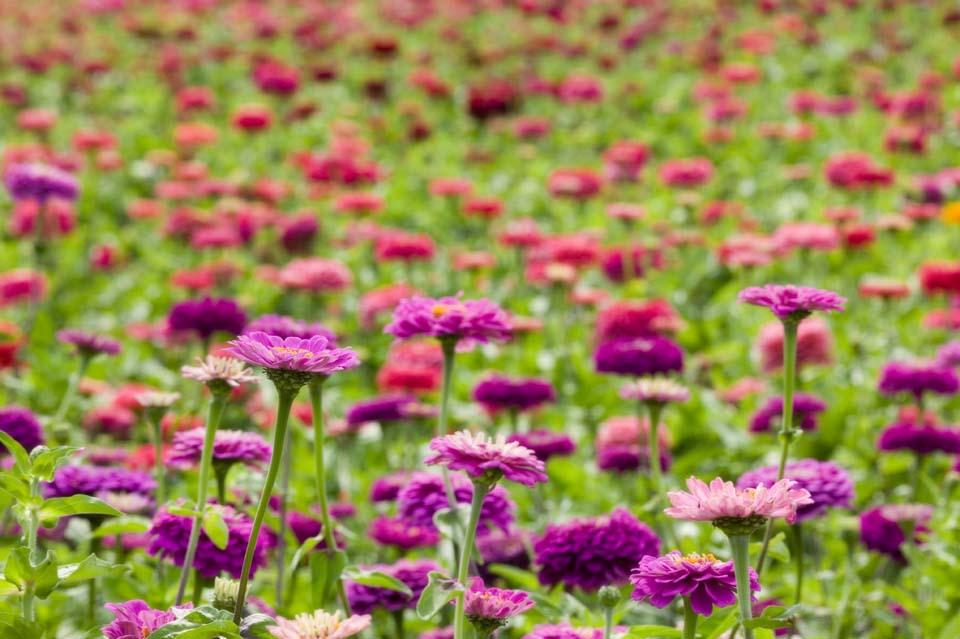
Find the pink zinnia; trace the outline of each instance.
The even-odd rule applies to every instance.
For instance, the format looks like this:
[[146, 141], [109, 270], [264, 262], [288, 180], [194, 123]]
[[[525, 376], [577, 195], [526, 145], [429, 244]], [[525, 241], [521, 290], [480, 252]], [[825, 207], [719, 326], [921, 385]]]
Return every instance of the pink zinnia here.
[[278, 617], [276, 626], [268, 628], [271, 634], [278, 639], [344, 639], [358, 634], [370, 626], [371, 619], [370, 615], [353, 615], [345, 619], [340, 620], [340, 610], [330, 614], [320, 609], [311, 614], [307, 613], [298, 614], [293, 620]]
[[783, 517], [789, 524], [796, 518], [798, 506], [811, 505], [813, 501], [808, 490], [792, 488], [798, 483], [789, 479], [781, 479], [768, 488], [761, 484], [752, 489], [738, 490], [732, 482], [716, 478], [708, 484], [694, 477], [687, 479], [687, 486], [690, 492], [672, 491], [667, 494], [673, 507], [665, 509], [665, 513], [674, 518], [693, 521], [714, 521], [722, 519], [745, 519], [758, 517], [768, 519]]
[[254, 332], [229, 342], [231, 348], [226, 349], [227, 352], [251, 365], [272, 369], [290, 370], [309, 373], [326, 375], [356, 367], [360, 362], [355, 352], [348, 348], [335, 348], [327, 338], [319, 335], [306, 339], [295, 337], [282, 338], [261, 332]]
[[402, 300], [394, 311], [392, 322], [385, 327], [384, 331], [402, 340], [417, 336], [427, 336], [441, 338], [453, 338], [485, 343], [491, 340], [503, 340], [510, 337], [511, 331], [507, 315], [497, 304], [487, 299], [463, 300], [458, 296], [435, 299], [417, 296]]
[[534, 602], [526, 591], [494, 588], [485, 588], [483, 580], [479, 577], [474, 577], [465, 593], [465, 611], [467, 619], [476, 626], [496, 628], [504, 624], [508, 618], [524, 613], [534, 607]]
[[446, 466], [453, 470], [463, 470], [469, 475], [476, 478], [492, 477], [494, 482], [502, 476], [509, 480], [529, 486], [548, 481], [544, 470], [544, 463], [529, 449], [515, 442], [507, 442], [503, 436], [493, 440], [483, 433], [475, 434], [465, 430], [432, 440], [429, 446], [436, 454], [424, 461], [429, 465], [437, 464]]
[[802, 286], [769, 284], [761, 287], [750, 287], [741, 291], [738, 297], [740, 302], [767, 307], [779, 318], [783, 320], [790, 318], [801, 319], [814, 311], [843, 311], [846, 299], [831, 291]]

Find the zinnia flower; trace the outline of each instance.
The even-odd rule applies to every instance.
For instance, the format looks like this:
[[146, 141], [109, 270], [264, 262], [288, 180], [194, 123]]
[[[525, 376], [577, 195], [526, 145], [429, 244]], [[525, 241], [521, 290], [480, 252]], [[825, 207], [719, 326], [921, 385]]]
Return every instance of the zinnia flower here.
[[833, 292], [804, 286], [784, 285], [775, 285], [769, 284], [762, 287], [752, 287], [742, 290], [738, 297], [740, 302], [769, 308], [779, 319], [784, 320], [790, 319], [798, 321], [816, 311], [843, 311], [846, 299]]
[[295, 337], [283, 338], [260, 332], [256, 332], [248, 335], [243, 335], [228, 343], [232, 346], [226, 351], [251, 365], [272, 369], [287, 370], [316, 374], [327, 375], [352, 368], [360, 364], [359, 359], [352, 349], [334, 347], [328, 339], [319, 335], [306, 339]]
[[473, 399], [480, 403], [490, 412], [494, 413], [504, 410], [510, 410], [521, 412], [534, 409], [555, 399], [556, 395], [552, 384], [546, 380], [536, 379], [512, 379], [503, 375], [493, 374], [486, 377], [475, 386], [473, 392]]
[[230, 388], [235, 388], [244, 383], [258, 382], [257, 376], [247, 368], [244, 362], [233, 358], [224, 358], [208, 355], [203, 359], [198, 358], [198, 366], [181, 366], [181, 375], [185, 378], [197, 380], [207, 384], [220, 381], [225, 382]]
[[[815, 396], [803, 393], [797, 393], [794, 397], [794, 403], [793, 410], [795, 423], [799, 423], [800, 428], [807, 431], [817, 429], [817, 415], [826, 410], [826, 404]], [[750, 431], [756, 433], [766, 432], [770, 431], [775, 420], [782, 418], [784, 402], [782, 396], [769, 399], [753, 416], [750, 423]]]
[[893, 362], [883, 367], [878, 384], [878, 389], [882, 394], [890, 396], [900, 393], [910, 393], [919, 401], [923, 394], [927, 392], [943, 395], [955, 395], [960, 389], [960, 379], [952, 368], [942, 367], [938, 364]]
[[488, 636], [494, 630], [506, 624], [510, 618], [526, 612], [534, 606], [534, 602], [526, 591], [494, 588], [486, 588], [481, 577], [474, 577], [464, 593], [465, 601], [465, 616], [477, 630], [478, 636]]
[[742, 520], [745, 527], [758, 527], [764, 520], [782, 517], [790, 524], [796, 519], [798, 507], [813, 504], [809, 491], [794, 487], [798, 483], [791, 479], [781, 479], [768, 488], [761, 484], [755, 488], [737, 490], [733, 483], [719, 478], [713, 479], [709, 485], [695, 477], [687, 479], [687, 486], [690, 492], [674, 491], [667, 493], [672, 506], [664, 510], [666, 514], [677, 519], [693, 521], [711, 521], [722, 528], [737, 524], [728, 520]]
[[36, 163], [10, 165], [4, 175], [5, 185], [12, 199], [17, 200], [36, 200], [42, 203], [53, 197], [65, 200], [75, 200], [78, 194], [78, 187], [76, 178], [69, 173], [51, 165]]
[[394, 311], [393, 320], [384, 328], [384, 332], [391, 334], [398, 339], [403, 340], [418, 336], [425, 336], [463, 340], [466, 346], [477, 342], [486, 343], [492, 340], [503, 340], [510, 337], [511, 331], [507, 315], [498, 305], [487, 299], [463, 300], [458, 296], [435, 299], [416, 296], [402, 300]]
[[[428, 472], [415, 472], [396, 495], [398, 516], [412, 525], [420, 526], [432, 531], [436, 530], [433, 519], [436, 512], [450, 505], [441, 476]], [[482, 537], [494, 529], [508, 530], [513, 521], [516, 507], [504, 486], [497, 485], [484, 496], [478, 528], [478, 536]], [[474, 489], [473, 484], [462, 475], [456, 474], [449, 477], [457, 503], [466, 505], [471, 503]]]
[[[8, 435], [16, 441], [28, 452], [37, 446], [42, 445], [45, 440], [41, 424], [34, 414], [28, 409], [18, 406], [7, 406], [0, 409], [0, 430]], [[0, 453], [6, 452], [6, 447], [0, 444]]]
[[683, 352], [678, 345], [668, 338], [657, 336], [619, 339], [601, 343], [594, 354], [595, 370], [600, 373], [608, 373], [633, 376], [658, 375], [683, 371]]
[[344, 639], [358, 634], [370, 626], [371, 620], [370, 615], [353, 615], [345, 619], [340, 619], [340, 610], [331, 614], [321, 610], [317, 610], [311, 614], [307, 613], [298, 614], [293, 620], [277, 617], [277, 625], [267, 628], [276, 639]]
[[389, 611], [396, 611], [408, 608], [414, 608], [428, 582], [428, 573], [442, 570], [437, 563], [429, 559], [411, 560], [402, 559], [391, 565], [373, 565], [365, 569], [386, 574], [404, 583], [413, 592], [410, 596], [398, 591], [360, 584], [347, 580], [346, 587], [348, 600], [353, 611], [362, 614], [367, 614], [378, 608], [383, 608]]
[[918, 536], [930, 532], [926, 524], [932, 516], [932, 507], [925, 504], [889, 504], [870, 509], [862, 514], [860, 520], [860, 539], [867, 549], [887, 555], [899, 563], [906, 563], [906, 558], [903, 552], [903, 545], [907, 540], [905, 525], [912, 530], [914, 543], [920, 543]]
[[114, 615], [115, 619], [102, 628], [103, 638], [108, 639], [142, 639], [160, 628], [176, 619], [176, 615], [171, 611], [152, 609], [144, 600], [132, 600], [127, 602], [117, 603], [108, 603], [103, 606]]
[[[678, 551], [673, 551], [662, 557], [645, 556], [631, 573], [630, 581], [635, 587], [631, 598], [638, 600], [647, 600], [659, 609], [671, 604], [677, 596], [689, 597], [691, 607], [698, 615], [711, 616], [714, 606], [722, 608], [737, 602], [736, 583], [733, 561], [723, 562], [711, 554], [692, 553], [684, 556]], [[760, 591], [757, 573], [750, 568], [750, 591]]]
[[[853, 482], [847, 472], [832, 462], [812, 459], [803, 459], [789, 463], [786, 467], [784, 477], [795, 481], [797, 487], [808, 491], [814, 503], [801, 506], [797, 509], [796, 521], [802, 521], [820, 516], [829, 508], [851, 508], [855, 495]], [[760, 485], [773, 485], [776, 481], [778, 466], [772, 465], [750, 471], [742, 475], [737, 481], [737, 488], [741, 490], [749, 488], [755, 488]]]
[[208, 297], [201, 300], [189, 300], [176, 304], [171, 310], [168, 317], [168, 323], [170, 328], [175, 331], [188, 331], [195, 332], [202, 340], [207, 340], [217, 332], [223, 332], [233, 335], [237, 335], [241, 333], [247, 321], [246, 315], [236, 302], [229, 299], [212, 299]]
[[[259, 433], [234, 430], [217, 430], [214, 436], [213, 454], [213, 463], [228, 465], [239, 462], [254, 465], [268, 462], [273, 449]], [[174, 436], [170, 453], [166, 460], [169, 465], [187, 467], [200, 462], [203, 447], [205, 428], [199, 427], [190, 430], [178, 432]]]
[[514, 433], [507, 437], [507, 442], [514, 442], [533, 451], [536, 456], [545, 463], [554, 456], [567, 456], [573, 453], [576, 448], [574, 441], [568, 435], [543, 429], [535, 429], [524, 433]]
[[440, 541], [440, 535], [436, 529], [412, 524], [400, 518], [393, 518], [385, 516], [380, 516], [370, 522], [367, 534], [372, 539], [379, 544], [387, 546], [392, 546], [404, 551], [416, 548], [436, 546]]
[[57, 338], [60, 342], [73, 345], [81, 356], [87, 357], [91, 357], [98, 354], [117, 355], [121, 349], [120, 343], [107, 337], [92, 334], [77, 330], [68, 329], [57, 332]]
[[620, 390], [620, 397], [627, 400], [664, 404], [673, 402], [680, 403], [689, 400], [690, 392], [686, 387], [668, 378], [660, 377], [645, 377], [623, 385]]
[[465, 430], [431, 440], [429, 447], [437, 454], [425, 460], [426, 465], [440, 464], [454, 470], [462, 470], [475, 479], [481, 479], [493, 484], [501, 477], [529, 486], [547, 481], [543, 462], [530, 450], [515, 442], [507, 442], [502, 435], [493, 440], [483, 433], [473, 433]]
[[337, 342], [334, 333], [320, 323], [309, 323], [286, 316], [273, 314], [268, 314], [259, 317], [248, 324], [244, 330], [244, 334], [250, 334], [256, 332], [261, 332], [283, 338], [292, 337], [307, 339], [318, 335], [326, 338], [332, 343]]
[[919, 424], [912, 421], [902, 421], [887, 427], [881, 434], [877, 444], [879, 449], [883, 451], [908, 450], [918, 455], [925, 455], [937, 452], [942, 452], [948, 454], [960, 454], [960, 429], [948, 427], [940, 427], [928, 423]]
[[627, 583], [630, 572], [645, 555], [658, 555], [661, 543], [652, 530], [623, 508], [617, 508], [611, 514], [599, 517], [575, 519], [563, 524], [551, 524], [547, 526], [542, 536], [534, 542], [535, 562], [539, 569], [538, 578], [543, 585], [551, 586], [561, 583], [568, 587], [578, 587], [590, 591], [596, 590], [605, 585], [622, 585]]

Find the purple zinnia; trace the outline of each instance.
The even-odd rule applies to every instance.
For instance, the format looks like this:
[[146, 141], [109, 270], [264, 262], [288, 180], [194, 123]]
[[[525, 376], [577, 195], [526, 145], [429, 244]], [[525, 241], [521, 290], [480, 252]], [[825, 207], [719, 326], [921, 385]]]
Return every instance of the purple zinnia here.
[[912, 529], [915, 543], [920, 543], [916, 536], [930, 531], [925, 525], [932, 515], [932, 507], [925, 504], [893, 504], [876, 507], [863, 513], [860, 518], [860, 540], [869, 550], [885, 554], [900, 563], [905, 563], [906, 559], [901, 548], [907, 539], [903, 523], [908, 523]]
[[600, 628], [584, 627], [574, 627], [567, 623], [560, 624], [544, 624], [536, 625], [531, 632], [523, 636], [522, 639], [602, 639], [604, 636], [604, 630]]
[[352, 368], [359, 365], [359, 359], [352, 349], [335, 347], [327, 338], [320, 336], [303, 339], [295, 337], [282, 338], [258, 332], [247, 335], [241, 335], [238, 339], [231, 341], [227, 352], [251, 365], [259, 366], [269, 369], [289, 370], [313, 374], [326, 375]]
[[533, 378], [523, 379], [512, 379], [502, 375], [492, 374], [478, 383], [473, 390], [473, 399], [484, 406], [491, 413], [507, 410], [511, 411], [522, 412], [534, 409], [544, 404], [555, 400], [556, 395], [552, 384], [547, 381]]
[[357, 614], [368, 614], [378, 608], [383, 608], [389, 611], [396, 611], [408, 608], [414, 608], [428, 582], [428, 573], [442, 570], [438, 564], [429, 559], [413, 560], [402, 559], [391, 565], [374, 565], [365, 569], [384, 573], [404, 583], [412, 592], [411, 597], [398, 591], [358, 584], [348, 580], [346, 585], [347, 595], [352, 611]]
[[385, 516], [381, 516], [374, 519], [369, 525], [368, 536], [380, 545], [392, 546], [404, 551], [417, 548], [436, 546], [440, 541], [440, 536], [436, 529], [412, 524], [403, 519]]
[[534, 542], [535, 562], [539, 568], [539, 579], [542, 584], [551, 586], [561, 583], [568, 587], [579, 587], [588, 591], [596, 590], [605, 585], [623, 585], [627, 583], [631, 571], [645, 555], [659, 555], [660, 541], [652, 530], [623, 508], [617, 508], [611, 514], [599, 517], [575, 519], [563, 524], [552, 524], [547, 526], [542, 537]]
[[[826, 404], [818, 398], [812, 395], [801, 393], [797, 393], [794, 397], [793, 413], [795, 422], [803, 430], [815, 430], [817, 426], [817, 415], [826, 410]], [[753, 416], [750, 423], [750, 431], [756, 433], [771, 431], [775, 420], [779, 420], [782, 416], [784, 402], [782, 396], [770, 398]]]
[[[211, 504], [206, 507], [218, 510], [229, 531], [227, 546], [222, 549], [218, 548], [202, 529], [193, 565], [200, 575], [206, 578], [214, 578], [224, 571], [236, 579], [241, 575], [244, 556], [253, 526], [253, 520], [229, 506]], [[165, 507], [157, 511], [148, 533], [151, 538], [146, 552], [161, 559], [168, 558], [177, 566], [183, 566], [193, 522], [193, 517], [170, 514]], [[267, 537], [262, 535], [257, 539], [250, 576], [266, 563]]]
[[941, 427], [931, 424], [919, 424], [909, 421], [895, 423], [889, 426], [882, 432], [878, 441], [878, 448], [883, 451], [908, 450], [920, 455], [925, 455], [937, 452], [941, 452], [949, 454], [960, 454], [960, 429], [949, 427]]
[[[796, 521], [802, 521], [822, 515], [829, 507], [850, 508], [855, 495], [853, 482], [847, 472], [832, 462], [812, 459], [801, 459], [786, 465], [784, 477], [796, 481], [795, 487], [805, 489], [810, 493], [814, 503], [798, 507]], [[750, 471], [742, 475], [736, 482], [737, 489], [755, 488], [761, 484], [771, 487], [777, 480], [778, 466], [772, 465]]]
[[[34, 414], [26, 408], [18, 406], [9, 406], [0, 409], [0, 430], [16, 441], [28, 452], [37, 446], [42, 445], [45, 441], [41, 424]], [[0, 444], [0, 453], [6, 451], [6, 447]]]
[[348, 426], [359, 426], [370, 422], [385, 423], [404, 420], [409, 417], [403, 408], [416, 402], [416, 397], [405, 395], [393, 395], [389, 396], [378, 397], [356, 403], [345, 413]]
[[53, 480], [47, 484], [45, 493], [47, 497], [68, 497], [76, 494], [95, 495], [103, 493], [133, 493], [150, 497], [156, 487], [155, 479], [147, 472], [116, 467], [77, 465], [69, 465], [58, 469]]
[[174, 305], [169, 313], [168, 322], [170, 329], [176, 331], [188, 331], [196, 333], [202, 340], [207, 340], [217, 332], [221, 332], [233, 335], [239, 335], [243, 330], [247, 322], [246, 314], [235, 301], [226, 298], [216, 299], [207, 297], [200, 300], [188, 300]]
[[[662, 557], [645, 556], [630, 575], [630, 581], [635, 587], [631, 597], [636, 600], [647, 600], [656, 608], [663, 608], [671, 604], [677, 596], [689, 597], [690, 606], [698, 615], [711, 616], [714, 606], [721, 608], [731, 605], [737, 601], [734, 566], [732, 561], [722, 562], [710, 553], [682, 555], [679, 551], [673, 551]], [[759, 591], [760, 587], [756, 572], [750, 567], [750, 591]]]
[[4, 178], [5, 185], [10, 195], [13, 200], [38, 200], [41, 204], [52, 197], [67, 200], [75, 200], [78, 194], [77, 180], [72, 174], [50, 165], [38, 163], [12, 164], [5, 173]]
[[[301, 544], [307, 540], [314, 537], [321, 538], [317, 545], [315, 547], [316, 550], [327, 550], [327, 545], [326, 540], [321, 537], [323, 532], [323, 524], [319, 517], [308, 513], [293, 510], [286, 513], [286, 520], [287, 524], [297, 540]], [[334, 540], [338, 548], [341, 549], [345, 547], [345, 542], [340, 533], [334, 525]]]
[[[438, 475], [428, 472], [416, 472], [410, 478], [408, 483], [397, 494], [397, 512], [400, 517], [411, 524], [435, 530], [433, 518], [437, 511], [450, 507], [442, 478]], [[506, 489], [499, 485], [484, 496], [478, 528], [478, 536], [483, 536], [487, 531], [495, 529], [508, 530], [513, 521], [516, 508]], [[473, 496], [473, 484], [461, 475], [457, 474], [449, 476], [457, 504], [470, 504]]]
[[769, 284], [761, 287], [749, 287], [740, 292], [738, 298], [740, 302], [769, 308], [779, 319], [784, 320], [790, 319], [800, 320], [816, 311], [843, 311], [846, 299], [831, 291], [802, 286]]
[[576, 447], [573, 441], [568, 435], [543, 429], [537, 429], [524, 433], [516, 433], [507, 437], [507, 442], [515, 442], [528, 449], [532, 450], [537, 457], [544, 462], [555, 456], [567, 456], [573, 453]]
[[493, 440], [483, 433], [474, 433], [464, 430], [446, 436], [435, 438], [430, 442], [429, 448], [437, 454], [425, 460], [426, 465], [443, 465], [452, 470], [462, 470], [472, 477], [492, 483], [502, 478], [529, 486], [548, 481], [544, 471], [544, 463], [530, 450], [515, 442], [508, 443], [502, 435]]
[[677, 344], [668, 338], [659, 336], [617, 339], [601, 343], [597, 348], [594, 354], [595, 370], [600, 373], [608, 373], [631, 376], [660, 375], [683, 370], [683, 351]]
[[[177, 619], [172, 610], [168, 611], [153, 609], [143, 600], [132, 600], [120, 603], [108, 603], [103, 606], [114, 615], [115, 619], [101, 629], [104, 639], [142, 639], [168, 623]], [[191, 608], [190, 603], [181, 608]]]
[[[254, 465], [268, 462], [272, 452], [272, 446], [258, 433], [235, 430], [217, 430], [214, 436], [213, 454], [213, 463], [227, 465], [239, 462]], [[188, 467], [200, 462], [202, 453], [205, 433], [204, 426], [179, 432], [174, 435], [170, 453], [166, 461], [173, 466]]]
[[410, 472], [402, 469], [376, 479], [371, 485], [370, 490], [370, 499], [371, 503], [379, 503], [396, 501], [398, 494], [403, 487], [407, 484], [411, 477]]
[[878, 385], [878, 389], [882, 394], [890, 396], [902, 393], [911, 393], [918, 401], [926, 391], [942, 395], [955, 395], [960, 389], [960, 379], [952, 368], [945, 368], [937, 364], [892, 362], [884, 367], [881, 373]]
[[243, 330], [243, 334], [251, 334], [255, 332], [261, 332], [283, 338], [296, 337], [303, 339], [308, 339], [315, 336], [321, 336], [327, 338], [333, 345], [336, 341], [336, 336], [332, 331], [320, 323], [310, 323], [287, 316], [272, 314], [266, 314], [250, 322]]
[[383, 330], [400, 340], [421, 336], [456, 340], [466, 347], [478, 342], [486, 343], [492, 340], [506, 340], [512, 333], [508, 316], [497, 304], [487, 299], [463, 300], [458, 296], [435, 299], [417, 296], [401, 300], [394, 311], [392, 320]]
[[529, 534], [516, 528], [505, 530], [497, 529], [478, 537], [476, 541], [476, 546], [482, 561], [479, 571], [482, 576], [491, 577], [487, 569], [490, 564], [504, 564], [524, 569], [528, 568], [530, 564], [530, 556], [528, 550]]
[[118, 354], [121, 350], [121, 346], [119, 342], [110, 338], [72, 329], [68, 329], [59, 331], [56, 336], [60, 342], [74, 345], [78, 353], [82, 356], [91, 357], [98, 354], [104, 354], [113, 356]]
[[945, 344], [938, 349], [935, 361], [937, 365], [943, 368], [955, 368], [960, 366], [960, 340], [954, 340]]

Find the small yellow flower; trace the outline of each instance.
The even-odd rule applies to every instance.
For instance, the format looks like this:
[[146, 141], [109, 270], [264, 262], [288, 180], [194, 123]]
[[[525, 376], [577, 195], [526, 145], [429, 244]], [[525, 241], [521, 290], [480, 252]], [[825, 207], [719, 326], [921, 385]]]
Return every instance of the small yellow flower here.
[[960, 201], [945, 203], [941, 211], [941, 217], [943, 221], [949, 224], [960, 224]]

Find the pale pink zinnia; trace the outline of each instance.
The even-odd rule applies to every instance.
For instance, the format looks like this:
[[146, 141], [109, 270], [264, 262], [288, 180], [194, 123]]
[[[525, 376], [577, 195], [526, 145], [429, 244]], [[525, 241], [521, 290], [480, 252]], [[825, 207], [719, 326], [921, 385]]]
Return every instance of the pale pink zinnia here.
[[298, 615], [292, 620], [281, 617], [277, 619], [277, 625], [269, 628], [272, 635], [278, 639], [344, 639], [356, 635], [369, 627], [372, 618], [368, 615], [354, 615], [342, 620], [340, 618], [340, 610], [330, 614], [320, 609], [311, 614], [305, 613]]
[[544, 463], [529, 449], [515, 442], [507, 442], [503, 436], [493, 439], [482, 433], [473, 433], [465, 430], [434, 439], [429, 446], [436, 454], [424, 461], [429, 465], [437, 464], [446, 466], [452, 470], [462, 470], [472, 477], [481, 478], [493, 475], [494, 481], [502, 476], [509, 480], [530, 486], [547, 481], [547, 476], [544, 472]]
[[692, 476], [686, 481], [690, 492], [672, 491], [667, 494], [673, 507], [665, 509], [665, 514], [678, 519], [696, 521], [710, 521], [728, 518], [745, 519], [759, 516], [768, 519], [783, 517], [789, 524], [796, 518], [798, 506], [814, 504], [808, 490], [792, 487], [798, 483], [789, 479], [781, 479], [768, 488], [761, 484], [752, 489], [738, 490], [732, 482], [716, 478], [708, 484]]

